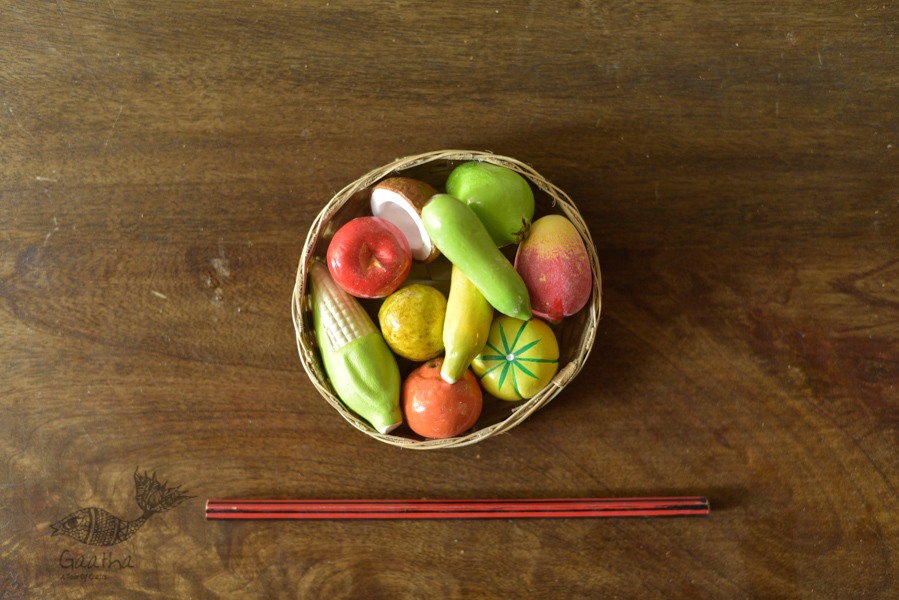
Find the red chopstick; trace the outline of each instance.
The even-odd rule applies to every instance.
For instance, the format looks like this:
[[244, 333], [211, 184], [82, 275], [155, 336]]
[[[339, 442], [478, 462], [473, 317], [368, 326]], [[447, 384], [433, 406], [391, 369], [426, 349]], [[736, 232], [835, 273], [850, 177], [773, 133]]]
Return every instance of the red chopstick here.
[[305, 520], [316, 519], [421, 519], [550, 518], [706, 516], [711, 511], [706, 497], [692, 496], [673, 497], [622, 498], [618, 499], [589, 498], [478, 500], [471, 499], [415, 500], [207, 500], [205, 515], [208, 520], [281, 519]]

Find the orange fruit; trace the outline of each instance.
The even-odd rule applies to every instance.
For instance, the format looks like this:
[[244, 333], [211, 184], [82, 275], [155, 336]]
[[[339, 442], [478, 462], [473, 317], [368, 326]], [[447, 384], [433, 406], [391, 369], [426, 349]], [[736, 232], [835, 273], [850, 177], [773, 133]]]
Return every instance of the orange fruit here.
[[454, 384], [447, 383], [440, 375], [443, 358], [441, 357], [423, 363], [408, 375], [402, 386], [401, 404], [408, 426], [416, 433], [424, 437], [440, 439], [454, 437], [471, 428], [479, 418], [483, 405], [481, 389], [473, 373], [469, 370]]

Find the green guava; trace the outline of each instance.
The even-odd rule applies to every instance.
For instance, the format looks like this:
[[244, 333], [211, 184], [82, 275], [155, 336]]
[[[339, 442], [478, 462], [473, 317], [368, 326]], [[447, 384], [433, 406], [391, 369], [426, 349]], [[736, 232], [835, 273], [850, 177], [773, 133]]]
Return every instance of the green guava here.
[[526, 234], [534, 215], [535, 205], [533, 190], [525, 178], [512, 169], [486, 162], [472, 161], [463, 163], [453, 169], [446, 182], [446, 192], [469, 206], [482, 222], [498, 247], [519, 243]]

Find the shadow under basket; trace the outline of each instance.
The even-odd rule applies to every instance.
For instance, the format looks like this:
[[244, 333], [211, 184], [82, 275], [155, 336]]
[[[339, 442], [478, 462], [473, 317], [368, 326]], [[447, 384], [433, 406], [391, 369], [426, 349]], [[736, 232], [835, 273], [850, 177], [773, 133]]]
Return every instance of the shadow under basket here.
[[[559, 394], [583, 367], [593, 346], [601, 310], [601, 281], [600, 266], [590, 234], [577, 208], [568, 196], [530, 167], [515, 159], [487, 152], [458, 150], [442, 150], [402, 158], [369, 172], [340, 191], [329, 201], [315, 219], [307, 236], [298, 268], [292, 299], [292, 314], [300, 360], [310, 379], [327, 402], [348, 422], [360, 431], [384, 443], [411, 449], [434, 449], [466, 446], [511, 430]], [[308, 272], [313, 259], [324, 259], [331, 239], [342, 225], [354, 218], [370, 214], [369, 201], [371, 188], [383, 179], [394, 176], [408, 177], [426, 181], [439, 191], [443, 190], [449, 173], [458, 165], [468, 161], [483, 161], [509, 168], [519, 173], [531, 184], [535, 198], [535, 219], [548, 214], [562, 214], [571, 221], [581, 236], [590, 259], [593, 276], [592, 293], [587, 305], [577, 313], [551, 326], [557, 337], [560, 352], [558, 372], [547, 386], [532, 398], [516, 402], [500, 400], [484, 392], [482, 414], [473, 428], [456, 437], [444, 439], [425, 439], [416, 434], [404, 424], [387, 435], [380, 433], [346, 407], [335, 394], [322, 365], [315, 338], [309, 295]], [[443, 256], [427, 264], [415, 261], [406, 283], [427, 283], [448, 294], [451, 266]], [[382, 300], [360, 300], [377, 325], [377, 311]], [[419, 364], [398, 357], [402, 378]], [[515, 245], [502, 249], [510, 260], [514, 259]]]

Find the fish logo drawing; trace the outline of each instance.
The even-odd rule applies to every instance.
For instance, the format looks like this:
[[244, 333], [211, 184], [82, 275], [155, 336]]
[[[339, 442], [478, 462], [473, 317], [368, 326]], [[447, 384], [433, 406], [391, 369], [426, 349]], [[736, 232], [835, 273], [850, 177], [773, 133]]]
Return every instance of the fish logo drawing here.
[[84, 544], [96, 546], [111, 546], [122, 542], [132, 537], [152, 515], [170, 510], [193, 496], [187, 496], [180, 490], [181, 486], [167, 487], [167, 482], [161, 483], [157, 480], [155, 471], [151, 476], [145, 472], [141, 474], [136, 470], [134, 474], [136, 501], [143, 513], [134, 520], [124, 520], [103, 509], [94, 507], [82, 508], [71, 513], [50, 526], [53, 531], [50, 536], [66, 535]]

